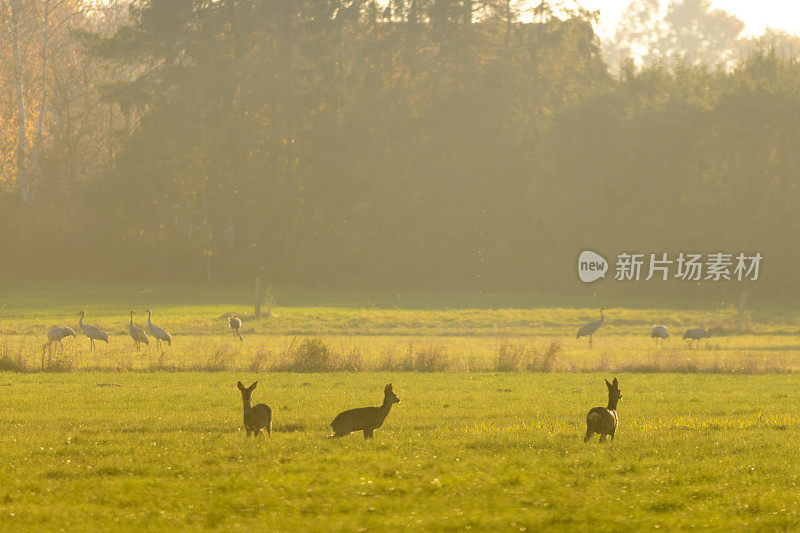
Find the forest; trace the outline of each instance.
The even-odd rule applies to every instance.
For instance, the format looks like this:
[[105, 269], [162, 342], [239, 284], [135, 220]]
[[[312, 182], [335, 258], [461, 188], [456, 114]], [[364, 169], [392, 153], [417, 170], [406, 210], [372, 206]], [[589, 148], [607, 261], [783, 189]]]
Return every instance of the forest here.
[[[218, 284], [250, 283], [256, 277], [281, 286], [420, 288], [540, 292], [582, 290], [574, 268], [579, 252], [588, 249], [606, 253], [759, 252], [764, 258], [760, 279], [747, 289], [770, 299], [800, 294], [800, 249], [792, 244], [800, 228], [800, 46], [796, 37], [772, 29], [760, 37], [742, 37], [743, 22], [701, 0], [632, 2], [611, 39], [596, 33], [597, 14], [572, 1], [531, 3], [508, 0], [112, 0], [0, 0], [0, 275], [3, 279], [187, 281]], [[655, 293], [689, 292], [696, 284], [678, 281], [645, 283]], [[633, 284], [605, 280], [590, 290], [630, 291]], [[719, 282], [713, 290], [739, 290], [736, 280]]]

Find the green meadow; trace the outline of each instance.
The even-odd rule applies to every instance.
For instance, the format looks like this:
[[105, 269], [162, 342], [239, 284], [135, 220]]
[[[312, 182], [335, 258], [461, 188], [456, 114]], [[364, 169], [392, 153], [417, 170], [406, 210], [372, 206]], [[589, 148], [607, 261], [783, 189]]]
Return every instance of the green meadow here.
[[[620, 425], [614, 444], [582, 441], [587, 410], [606, 401], [603, 374], [465, 373], [260, 374], [250, 373], [135, 373], [79, 372], [64, 374], [0, 374], [0, 527], [4, 530], [80, 530], [245, 529], [287, 531], [379, 531], [409, 526], [422, 530], [594, 530], [703, 528], [776, 530], [796, 528], [800, 522], [797, 465], [800, 461], [798, 377], [785, 375], [618, 374], [623, 395], [619, 408]], [[379, 404], [383, 385], [391, 380], [400, 399], [371, 442], [357, 434], [341, 439], [327, 439], [327, 426], [339, 411], [354, 406]], [[273, 406], [275, 430], [271, 439], [247, 439], [241, 426], [241, 405], [236, 380], [260, 380], [253, 399]]]
[[[4, 287], [0, 317], [0, 530], [68, 530], [259, 529], [281, 531], [378, 531], [412, 527], [421, 530], [623, 530], [691, 528], [776, 530], [800, 527], [797, 467], [800, 457], [800, 342], [800, 314], [786, 309], [755, 309], [740, 313], [730, 306], [650, 308], [631, 302], [610, 309], [592, 347], [573, 336], [579, 326], [598, 317], [593, 305], [535, 306], [515, 298], [453, 296], [461, 305], [447, 308], [444, 296], [419, 293], [406, 305], [394, 305], [397, 295], [312, 294], [301, 291], [280, 293], [269, 317], [253, 318], [246, 290], [44, 288]], [[330, 440], [327, 425], [345, 408], [380, 404], [385, 383], [392, 382], [400, 400], [371, 442], [358, 435]], [[620, 378], [619, 428], [614, 443], [582, 442], [587, 411], [607, 401], [603, 378]], [[273, 406], [273, 438], [246, 439], [237, 381], [259, 381], [253, 400]], [[154, 309], [154, 321], [174, 334], [172, 346], [135, 351], [127, 334], [128, 310]], [[63, 349], [41, 350], [49, 326], [77, 326], [77, 311], [87, 311], [87, 322], [107, 329], [111, 341], [90, 352], [86, 337], [66, 338]], [[686, 327], [707, 326], [714, 335], [697, 346], [679, 338]], [[244, 342], [234, 338], [226, 324], [229, 312], [244, 318]], [[669, 325], [672, 335], [663, 345], [648, 337], [655, 323]]]

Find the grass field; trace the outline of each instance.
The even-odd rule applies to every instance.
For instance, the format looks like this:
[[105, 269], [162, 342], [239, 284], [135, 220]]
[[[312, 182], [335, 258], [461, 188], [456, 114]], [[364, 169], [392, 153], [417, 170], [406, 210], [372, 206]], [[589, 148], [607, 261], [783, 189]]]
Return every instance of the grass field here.
[[[515, 296], [482, 296], [411, 293], [407, 296], [385, 294], [321, 293], [314, 300], [309, 291], [297, 290], [280, 293], [270, 317], [253, 320], [246, 289], [160, 287], [147, 289], [126, 287], [94, 288], [77, 286], [21, 286], [0, 287], [0, 369], [40, 370], [46, 330], [55, 325], [69, 325], [77, 330], [77, 310], [86, 309], [88, 322], [109, 331], [111, 344], [98, 343], [97, 351], [89, 354], [87, 338], [66, 339], [64, 351], [53, 352], [45, 363], [51, 370], [78, 369], [125, 370], [241, 370], [262, 371], [290, 369], [306, 339], [319, 339], [327, 351], [330, 369], [375, 371], [424, 370], [476, 371], [504, 370], [573, 371], [636, 371], [752, 373], [800, 371], [800, 313], [786, 308], [756, 308], [741, 316], [734, 308], [723, 306], [696, 308], [677, 301], [672, 308], [612, 307], [607, 313], [607, 323], [596, 336], [593, 350], [584, 339], [573, 338], [580, 325], [597, 318], [597, 310], [587, 307], [517, 307], [531, 299]], [[129, 309], [142, 311], [152, 306], [155, 321], [173, 334], [175, 343], [162, 354], [152, 346], [143, 353], [135, 353], [127, 331]], [[680, 337], [686, 327], [708, 326], [715, 336], [691, 348]], [[225, 317], [232, 312], [244, 318], [244, 343], [231, 337]], [[658, 323], [669, 326], [673, 337], [661, 347], [648, 337], [651, 326]], [[484, 307], [446, 308], [445, 301], [470, 305], [488, 304]], [[404, 308], [392, 299], [416, 304], [419, 308]], [[144, 326], [147, 317], [139, 314], [136, 322]]]
[[[166, 527], [329, 531], [384, 530], [414, 525], [421, 530], [535, 530], [543, 528], [601, 530], [707, 527], [718, 530], [751, 527], [762, 530], [796, 528], [800, 523], [797, 464], [800, 460], [798, 377], [782, 375], [761, 376], [621, 374], [620, 426], [614, 445], [582, 442], [586, 411], [606, 401], [602, 375], [513, 373], [295, 374], [190, 373], [120, 374], [81, 372], [69, 374], [0, 374], [0, 463], [0, 530], [80, 529], [159, 530]], [[327, 425], [342, 408], [380, 403], [382, 386], [391, 379], [401, 400], [371, 442], [355, 434], [344, 439], [327, 439]], [[260, 379], [253, 399], [271, 404], [276, 415], [273, 439], [246, 439], [240, 422], [241, 406], [236, 379]]]
[[[421, 530], [600, 530], [701, 528], [774, 530], [800, 528], [798, 481], [800, 414], [800, 314], [789, 309], [753, 309], [742, 315], [729, 306], [699, 308], [678, 302], [672, 307], [612, 306], [592, 348], [573, 336], [580, 325], [598, 316], [593, 307], [521, 306], [517, 299], [454, 297], [465, 306], [446, 307], [442, 295], [414, 295], [417, 307], [392, 304], [391, 294], [375, 298], [344, 293], [313, 297], [303, 291], [283, 293], [269, 318], [252, 319], [245, 290], [24, 287], [0, 287], [0, 412], [0, 530], [63, 530], [262, 529], [283, 531], [392, 530], [411, 525]], [[387, 380], [401, 399], [371, 442], [358, 435], [328, 440], [328, 423], [344, 408], [379, 404]], [[603, 379], [618, 375], [624, 396], [619, 405], [620, 426], [614, 445], [582, 442], [587, 409], [607, 402]], [[272, 439], [245, 439], [237, 380], [260, 380], [253, 399], [273, 406], [275, 429]], [[136, 353], [127, 334], [128, 310], [153, 307], [155, 321], [173, 333], [173, 346]], [[86, 337], [71, 338], [43, 359], [45, 332], [54, 325], [76, 326], [79, 309], [87, 310], [87, 322], [107, 328], [112, 340], [90, 353]], [[679, 339], [683, 329], [708, 326], [715, 335], [696, 348]], [[668, 324], [674, 337], [660, 347], [647, 336], [654, 323]], [[244, 317], [244, 343], [231, 337], [225, 317], [232, 312]]]

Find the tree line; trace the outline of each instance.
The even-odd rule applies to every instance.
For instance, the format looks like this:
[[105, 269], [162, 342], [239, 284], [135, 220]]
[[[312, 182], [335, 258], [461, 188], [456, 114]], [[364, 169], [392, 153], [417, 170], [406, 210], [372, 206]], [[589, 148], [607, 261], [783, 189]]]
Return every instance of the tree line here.
[[573, 4], [541, 3], [529, 12], [513, 0], [393, 0], [387, 4], [357, 0], [148, 0], [103, 4], [6, 0], [0, 45], [0, 191], [0, 267], [7, 275], [70, 279], [87, 272], [104, 279], [190, 280], [217, 283], [249, 282], [258, 275], [272, 284], [550, 291], [578, 287], [575, 262], [584, 248], [607, 252], [760, 252], [765, 258], [757, 288], [769, 295], [788, 294], [800, 287], [792, 276], [800, 258], [789, 237], [799, 224], [800, 67], [788, 36], [775, 34], [743, 41], [736, 21], [699, 0], [680, 1], [659, 27], [641, 16], [624, 17], [614, 41], [603, 43], [593, 29], [598, 15]]

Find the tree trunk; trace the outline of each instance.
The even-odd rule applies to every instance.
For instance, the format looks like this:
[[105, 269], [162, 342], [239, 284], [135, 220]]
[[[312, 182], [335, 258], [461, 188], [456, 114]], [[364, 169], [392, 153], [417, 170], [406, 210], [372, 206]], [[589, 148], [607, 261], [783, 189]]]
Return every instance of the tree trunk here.
[[259, 318], [261, 315], [261, 308], [263, 299], [261, 295], [261, 278], [257, 277], [255, 281], [254, 306], [254, 314], [255, 318]]
[[510, 40], [512, 25], [512, 19], [511, 0], [505, 0], [506, 29], [505, 36], [505, 44], [507, 50], [510, 45]]
[[10, 0], [11, 14], [11, 28], [13, 64], [13, 70], [18, 112], [18, 138], [16, 154], [17, 176], [21, 197], [26, 205], [29, 200], [29, 194], [26, 170], [26, 149], [27, 145], [26, 128], [27, 121], [23, 79], [22, 74], [22, 61], [19, 43], [20, 36], [19, 25], [19, 0]]
[[[44, 6], [43, 33], [41, 48], [41, 58], [40, 83], [41, 87], [40, 98], [38, 109], [37, 128], [33, 151], [33, 162], [36, 173], [35, 180], [38, 181], [40, 174], [40, 148], [42, 136], [43, 124], [43, 118], [45, 114], [47, 93], [47, 74], [48, 54], [49, 28], [50, 6], [51, 0], [45, 0]], [[31, 197], [34, 191], [32, 189]]]

